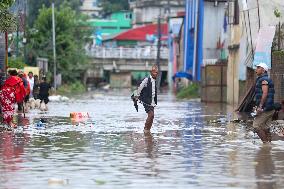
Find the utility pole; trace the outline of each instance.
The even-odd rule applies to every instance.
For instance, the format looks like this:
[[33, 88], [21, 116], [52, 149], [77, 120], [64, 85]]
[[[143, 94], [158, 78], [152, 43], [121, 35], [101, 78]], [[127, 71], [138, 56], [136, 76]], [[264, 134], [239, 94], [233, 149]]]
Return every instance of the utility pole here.
[[259, 4], [259, 0], [257, 0], [257, 5], [258, 15], [258, 19], [259, 31], [260, 29], [260, 24], [261, 26], [260, 19], [260, 11]]
[[20, 56], [19, 55], [19, 16], [20, 18], [19, 10], [20, 12], [19, 8], [20, 6], [19, 5], [19, 1], [17, 1], [17, 10], [16, 8], [17, 14], [16, 12], [17, 18], [17, 19], [16, 23], [17, 21], [16, 25], [17, 23], [16, 28], [17, 26], [16, 31], [16, 57]]
[[157, 89], [160, 90], [161, 76], [162, 73], [160, 67], [160, 56], [161, 40], [161, 9], [158, 17], [158, 24], [157, 24], [158, 26], [157, 31], [158, 35], [157, 48], [157, 56], [156, 63], [158, 67], [159, 72], [157, 80]]
[[7, 74], [8, 64], [8, 33], [6, 30], [5, 35], [5, 63], [4, 67], [5, 75]]
[[195, 14], [194, 27], [194, 46], [193, 61], [193, 65], [192, 72], [193, 80], [197, 81], [197, 71], [198, 65], [197, 67], [198, 61], [198, 34], [199, 30], [198, 26], [199, 18], [199, 1], [197, 0], [195, 3], [195, 7], [194, 11], [195, 9], [194, 16]]
[[55, 36], [56, 38], [55, 33], [55, 20], [54, 5], [54, 1], [52, 4], [52, 25], [53, 41], [53, 52], [54, 68], [54, 89], [56, 92], [56, 45]]

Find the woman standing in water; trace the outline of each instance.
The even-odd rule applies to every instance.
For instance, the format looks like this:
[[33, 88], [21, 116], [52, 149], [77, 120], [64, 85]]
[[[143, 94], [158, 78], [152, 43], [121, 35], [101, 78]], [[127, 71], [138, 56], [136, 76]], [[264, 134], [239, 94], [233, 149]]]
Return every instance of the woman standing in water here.
[[12, 128], [18, 127], [13, 122], [13, 117], [15, 110], [15, 103], [23, 102], [24, 99], [26, 95], [26, 92], [23, 83], [22, 79], [17, 76], [17, 71], [15, 70], [10, 70], [9, 72], [9, 76], [4, 83], [1, 89], [0, 94], [0, 102], [2, 109], [2, 111], [3, 123], [6, 124]]

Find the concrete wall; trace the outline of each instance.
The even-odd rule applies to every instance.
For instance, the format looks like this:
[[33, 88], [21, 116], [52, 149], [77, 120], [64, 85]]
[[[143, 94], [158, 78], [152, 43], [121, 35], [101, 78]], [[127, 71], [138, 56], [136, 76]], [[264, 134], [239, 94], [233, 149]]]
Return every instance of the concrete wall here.
[[130, 88], [131, 86], [131, 72], [122, 72], [118, 73], [111, 73], [110, 78], [110, 87], [113, 88]]
[[214, 65], [208, 65], [202, 68], [201, 95], [201, 101], [204, 102], [211, 102], [220, 103], [226, 102], [227, 95], [227, 65], [225, 64], [218, 64]]
[[220, 56], [220, 50], [215, 47], [217, 47], [217, 43], [222, 34], [223, 26], [224, 19], [225, 9], [226, 8], [225, 3], [218, 3], [218, 6], [214, 6], [214, 2], [204, 2], [204, 22], [203, 43], [203, 58], [206, 59], [218, 59]]
[[230, 29], [229, 42], [229, 47], [228, 45], [229, 51], [228, 63], [227, 78], [227, 103], [233, 106], [234, 109], [238, 104], [239, 102], [239, 77], [240, 51], [240, 42], [242, 38], [242, 30], [243, 26], [242, 23], [243, 23], [241, 18], [240, 16], [240, 21], [238, 25], [229, 25]]
[[82, 6], [80, 8], [82, 12], [91, 16], [92, 16], [92, 14], [96, 15], [97, 17], [99, 14], [99, 10], [100, 12], [101, 8], [97, 6], [94, 6], [93, 3], [97, 1], [95, 0], [84, 0]]
[[[160, 13], [162, 17], [166, 19], [166, 16], [176, 16], [177, 12], [185, 11], [185, 0], [156, 0], [136, 0], [136, 1], [130, 4], [130, 6], [133, 11], [134, 18], [133, 20], [133, 24], [136, 25], [141, 25], [143, 24], [157, 22], [157, 19], [158, 17]], [[168, 3], [169, 1], [169, 5], [168, 7]], [[167, 13], [164, 12], [168, 11]]]
[[[104, 70], [108, 70], [110, 71], [116, 69], [114, 70], [123, 71], [147, 71], [151, 70], [151, 66], [155, 64], [156, 64], [156, 60], [128, 59], [93, 59], [90, 61], [92, 61], [90, 65], [92, 67], [99, 68], [103, 68]], [[168, 69], [168, 60], [160, 60], [160, 65], [161, 71], [167, 71]]]
[[284, 54], [273, 54], [272, 57], [272, 69], [270, 73], [270, 76], [274, 83], [275, 90], [275, 94], [274, 98], [275, 102], [280, 102], [284, 100]]
[[[252, 63], [253, 59], [249, 56], [253, 48], [254, 50], [256, 46], [258, 32], [260, 27], [277, 25], [279, 21], [284, 22], [284, 0], [258, 0], [259, 4], [257, 4], [257, 0], [247, 0], [247, 6], [248, 10], [244, 12], [244, 7], [243, 0], [239, 0], [240, 10], [240, 17], [243, 23], [242, 33], [241, 52], [242, 50], [240, 63], [241, 65], [241, 72], [240, 79], [245, 81], [245, 70], [243, 68], [247, 66], [252, 68]], [[280, 19], [275, 17], [274, 12], [276, 8], [281, 12], [282, 17], [281, 15]], [[258, 11], [257, 7], [259, 7], [259, 16]], [[260, 22], [260, 26], [259, 25]]]

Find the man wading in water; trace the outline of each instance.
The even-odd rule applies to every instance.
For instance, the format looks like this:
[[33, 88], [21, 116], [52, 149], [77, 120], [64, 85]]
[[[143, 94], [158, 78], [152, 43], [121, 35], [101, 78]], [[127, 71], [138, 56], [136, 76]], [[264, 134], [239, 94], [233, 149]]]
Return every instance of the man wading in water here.
[[267, 70], [268, 72], [268, 67], [265, 63], [261, 63], [257, 65], [256, 72], [257, 76], [255, 90], [255, 98], [257, 107], [256, 108], [256, 116], [253, 122], [253, 126], [258, 136], [259, 136], [263, 143], [271, 142], [270, 124], [271, 124], [273, 113], [274, 115], [274, 86], [272, 80], [268, 77]]
[[154, 108], [157, 104], [157, 92], [156, 79], [158, 75], [158, 67], [155, 65], [153, 65], [151, 71], [151, 75], [143, 80], [138, 88], [137, 93], [138, 94], [134, 97], [137, 101], [138, 99], [142, 102], [146, 112], [148, 115], [145, 124], [144, 131], [145, 133], [149, 133], [152, 126], [153, 121], [154, 117]]

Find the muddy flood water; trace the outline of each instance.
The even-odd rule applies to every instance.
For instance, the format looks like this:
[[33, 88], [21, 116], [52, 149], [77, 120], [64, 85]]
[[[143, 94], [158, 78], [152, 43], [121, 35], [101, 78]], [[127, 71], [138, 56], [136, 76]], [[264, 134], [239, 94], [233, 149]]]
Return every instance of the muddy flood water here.
[[[34, 189], [57, 188], [79, 189], [99, 188], [103, 189], [124, 188], [140, 189], [145, 188], [176, 188], [213, 189], [217, 188], [236, 189], [284, 189], [284, 142], [280, 140], [273, 141], [271, 145], [263, 145], [256, 135], [252, 132], [247, 130], [245, 124], [228, 122], [232, 117], [230, 108], [219, 104], [203, 104], [198, 101], [177, 101], [171, 94], [164, 94], [159, 96], [158, 106], [155, 110], [155, 118], [151, 134], [144, 134], [143, 129], [146, 116], [143, 107], [139, 104], [139, 112], [136, 112], [129, 95], [115, 95], [107, 93], [87, 94], [65, 102], [49, 102], [49, 112], [43, 113], [38, 110], [33, 110], [26, 114], [26, 118], [19, 116], [18, 120], [21, 126], [14, 132], [0, 132], [0, 189]], [[70, 112], [89, 112], [90, 119], [78, 121], [70, 119]], [[45, 121], [42, 125], [38, 122], [41, 118]], [[212, 120], [219, 120], [218, 123], [211, 123]]]

